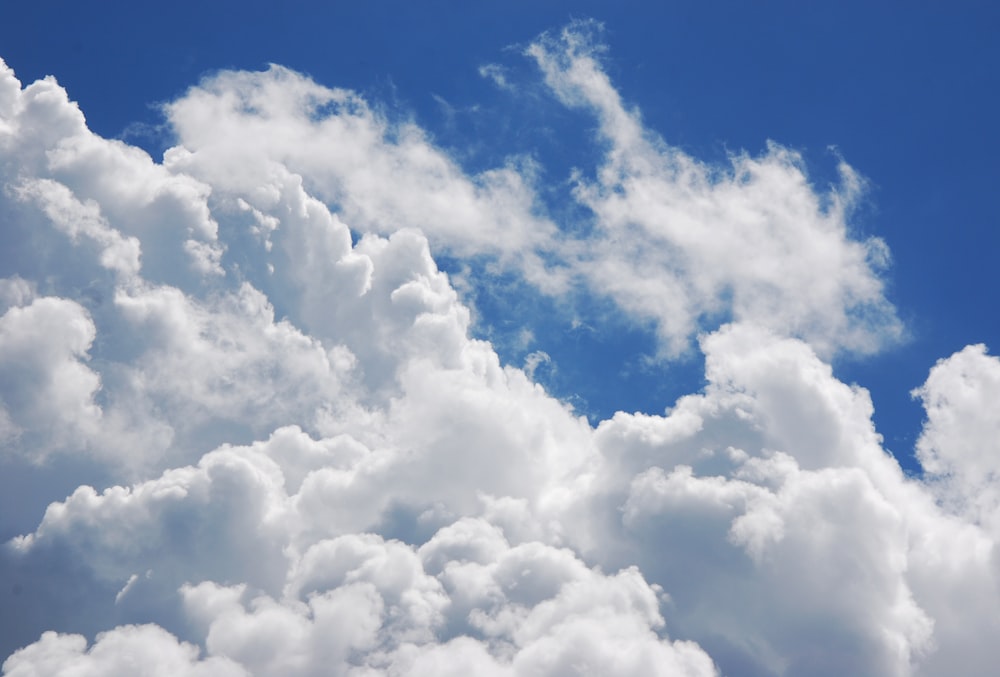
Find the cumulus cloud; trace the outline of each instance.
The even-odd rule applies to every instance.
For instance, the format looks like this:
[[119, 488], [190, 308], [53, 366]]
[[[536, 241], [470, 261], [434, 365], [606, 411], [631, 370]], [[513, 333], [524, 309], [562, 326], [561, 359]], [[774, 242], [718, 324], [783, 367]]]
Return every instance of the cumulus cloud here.
[[[809, 184], [801, 158], [775, 144], [762, 156], [734, 155], [728, 167], [711, 166], [665, 144], [620, 97], [601, 67], [592, 24], [574, 24], [556, 36], [542, 36], [527, 51], [557, 101], [597, 116], [600, 166], [577, 173], [574, 198], [592, 214], [585, 229], [548, 217], [531, 162], [519, 158], [493, 170], [470, 175], [412, 121], [393, 119], [351, 91], [327, 88], [285, 68], [213, 74], [165, 109], [178, 141], [160, 163], [127, 144], [98, 137], [53, 78], [22, 87], [8, 68], [0, 67], [0, 210], [9, 221], [10, 247], [0, 254], [0, 435], [7, 464], [47, 474], [47, 508], [20, 520], [0, 552], [3, 674], [601, 675], [990, 674], [996, 655], [1000, 523], [995, 455], [1000, 361], [974, 345], [937, 364], [917, 393], [929, 415], [917, 451], [927, 476], [908, 478], [882, 446], [866, 389], [837, 380], [827, 360], [839, 351], [871, 352], [896, 340], [903, 331], [883, 291], [884, 242], [854, 238], [849, 213], [864, 184], [845, 163], [841, 185], [823, 194]], [[602, 299], [655, 328], [663, 359], [688, 350], [694, 337], [705, 360], [706, 385], [658, 414], [619, 413], [595, 426], [532, 380], [546, 353], [531, 353], [523, 369], [503, 364], [490, 343], [471, 336], [471, 311], [434, 258], [462, 257], [475, 272], [498, 266], [557, 299], [566, 293]], [[482, 72], [516, 96], [510, 73], [492, 65]], [[74, 463], [101, 470], [102, 484], [75, 479]]]
[[[73, 438], [93, 434], [101, 419], [101, 411], [94, 401], [94, 395], [100, 386], [100, 377], [83, 362], [95, 337], [95, 327], [83, 306], [67, 299], [47, 297], [33, 300], [29, 305], [11, 307], [0, 319], [0, 369], [5, 385], [0, 412], [0, 436], [9, 443], [26, 434], [29, 440], [17, 440], [33, 447], [38, 454], [44, 454], [54, 447], [66, 446]], [[7, 450], [20, 445], [8, 444]]]
[[927, 413], [927, 421], [917, 445], [918, 458], [943, 500], [954, 510], [991, 529], [994, 534], [1000, 533], [1000, 495], [997, 481], [1000, 476], [1000, 455], [997, 450], [1000, 437], [1000, 413], [993, 404], [1000, 398], [1000, 360], [987, 354], [986, 347], [981, 344], [968, 347], [934, 365], [925, 384], [913, 392], [922, 400]]
[[[560, 278], [543, 268], [538, 258], [555, 234], [556, 226], [535, 212], [535, 198], [527, 165], [512, 158], [509, 165], [469, 176], [445, 153], [434, 147], [426, 133], [413, 122], [388, 120], [353, 91], [329, 88], [275, 64], [264, 72], [222, 72], [206, 79], [165, 109], [181, 145], [165, 157], [165, 166], [198, 177], [218, 188], [251, 194], [251, 204], [269, 198], [271, 177], [289, 171], [303, 178], [309, 191], [333, 206], [357, 231], [388, 234], [403, 228], [418, 228], [433, 242], [460, 256], [488, 253], [519, 264], [537, 283], [558, 289]], [[258, 133], [266, 123], [267, 133]]]
[[126, 676], [131, 675], [199, 677], [214, 675], [233, 677], [247, 675], [246, 671], [228, 659], [214, 657], [204, 661], [198, 661], [199, 648], [187, 643], [180, 643], [171, 635], [155, 625], [122, 626], [99, 635], [93, 646], [88, 649], [86, 639], [80, 635], [61, 635], [51, 631], [44, 633], [39, 641], [13, 654], [3, 664], [4, 674], [16, 677], [32, 677], [36, 675]]

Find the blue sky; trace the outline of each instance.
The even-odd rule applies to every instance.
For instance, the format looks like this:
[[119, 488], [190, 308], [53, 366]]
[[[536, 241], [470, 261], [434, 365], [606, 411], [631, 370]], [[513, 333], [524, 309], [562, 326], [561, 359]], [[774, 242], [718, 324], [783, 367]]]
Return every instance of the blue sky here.
[[[982, 599], [981, 635], [989, 637], [996, 573], [976, 553], [996, 551], [1000, 530], [995, 396], [1000, 396], [1000, 325], [993, 303], [1000, 237], [993, 197], [1000, 146], [1000, 11], [987, 2], [935, 3], [356, 3], [59, 3], [46, 0], [3, 9], [0, 56], [22, 85], [0, 90], [2, 225], [10, 246], [1, 258], [0, 391], [1, 533], [8, 605], [6, 656], [51, 629], [88, 638], [75, 659], [111, 675], [98, 634], [155, 649], [186, 668], [283, 675], [326, 664], [309, 648], [327, 602], [376, 620], [341, 661], [378, 647], [371, 670], [433, 673], [439, 659], [504, 675], [559, 668], [536, 657], [585, 637], [580, 625], [544, 625], [540, 601], [575, 610], [570, 585], [542, 594], [555, 579], [630, 602], [615, 612], [643, 643], [624, 675], [671, 664], [690, 674], [821, 674], [939, 674], [961, 656], [970, 675], [995, 660], [993, 645], [945, 613], [956, 598]], [[269, 603], [301, 647], [302, 664], [260, 659], [227, 623], [251, 627]], [[414, 572], [406, 596], [367, 563], [335, 585], [325, 574], [341, 549]], [[477, 575], [507, 597], [461, 596], [459, 542], [483, 555]], [[549, 573], [523, 600], [503, 581], [508, 568]], [[858, 560], [826, 552], [809, 519], [826, 523]], [[63, 633], [4, 664], [11, 675], [71, 636]], [[27, 87], [50, 74], [84, 115], [84, 128], [56, 89]], [[814, 599], [838, 580], [851, 580], [849, 602]], [[234, 469], [246, 462], [281, 486], [264, 490]], [[98, 527], [106, 519], [142, 543], [125, 547]], [[939, 587], [936, 551], [951, 548], [956, 559]], [[809, 560], [833, 563], [797, 578], [784, 564]], [[381, 607], [353, 597], [370, 573]], [[623, 650], [595, 643], [592, 667]], [[187, 543], [183, 531], [199, 523], [206, 550]], [[238, 514], [279, 516], [248, 527]], [[516, 616], [538, 635], [503, 624]], [[876, 573], [860, 584], [858, 561]], [[73, 603], [73, 585], [94, 590]], [[842, 653], [821, 644], [842, 637]]]
[[[309, 74], [324, 84], [355, 89], [417, 121], [471, 169], [517, 151], [537, 154], [551, 179], [561, 180], [572, 167], [586, 162], [588, 121], [537, 98], [514, 100], [476, 73], [481, 64], [503, 62], [526, 72], [530, 68], [515, 48], [573, 18], [592, 17], [605, 23], [609, 72], [625, 98], [666, 141], [706, 160], [721, 160], [728, 151], [760, 152], [768, 138], [803, 152], [811, 179], [819, 186], [829, 180], [836, 163], [831, 146], [871, 182], [867, 201], [851, 224], [861, 232], [884, 237], [893, 254], [888, 293], [906, 321], [910, 340], [871, 359], [837, 363], [838, 373], [872, 390], [880, 429], [897, 456], [910, 454], [923, 412], [909, 396], [934, 361], [970, 343], [997, 344], [998, 322], [988, 309], [998, 237], [990, 196], [1000, 142], [993, 120], [999, 116], [996, 31], [1000, 15], [989, 3], [962, 2], [944, 11], [930, 3], [841, 3], [824, 7], [778, 2], [754, 7], [731, 3], [559, 3], [511, 8], [507, 3], [369, 3], [299, 3], [288, 8], [260, 2], [244, 3], [238, 12], [226, 3], [177, 3], [155, 7], [111, 2], [96, 7], [42, 2], [18, 7], [0, 31], [5, 58], [24, 82], [53, 73], [85, 112], [91, 129], [105, 136], [125, 138], [157, 154], [170, 144], [169, 133], [147, 129], [163, 124], [155, 105], [179, 95], [202, 76], [222, 68], [260, 68], [275, 62]], [[564, 365], [556, 388], [565, 396], [587, 391], [589, 406], [604, 416], [621, 407], [660, 412], [664, 399], [687, 391], [662, 384], [677, 377], [677, 367], [634, 374], [612, 400], [602, 401], [611, 374], [624, 368], [615, 336], [601, 336], [594, 345], [550, 339], [544, 346], [559, 362], [576, 363], [579, 349], [589, 362], [609, 366], [597, 385]], [[558, 360], [560, 351], [571, 351], [572, 359]], [[699, 369], [679, 372], [687, 380]]]

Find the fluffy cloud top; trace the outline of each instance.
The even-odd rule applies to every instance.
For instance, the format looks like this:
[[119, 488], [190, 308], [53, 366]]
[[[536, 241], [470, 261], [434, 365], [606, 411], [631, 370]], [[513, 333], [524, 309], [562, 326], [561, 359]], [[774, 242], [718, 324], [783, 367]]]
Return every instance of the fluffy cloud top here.
[[[527, 48], [556, 100], [596, 115], [603, 161], [576, 176], [574, 199], [592, 215], [586, 229], [549, 218], [526, 159], [472, 176], [412, 122], [391, 120], [352, 91], [329, 89], [285, 68], [215, 74], [165, 108], [178, 143], [157, 163], [141, 150], [91, 134], [81, 113], [52, 78], [22, 87], [8, 68], [0, 67], [0, 206], [10, 244], [0, 256], [0, 436], [6, 467], [49, 478], [38, 499], [49, 507], [3, 525], [15, 531], [0, 552], [4, 675], [541, 675], [832, 675], [989, 674], [997, 659], [1000, 510], [996, 455], [1000, 361], [975, 345], [937, 364], [917, 393], [929, 413], [917, 450], [927, 477], [908, 478], [881, 445], [867, 391], [838, 381], [826, 360], [840, 351], [871, 352], [897, 339], [903, 330], [883, 292], [884, 242], [853, 238], [849, 214], [864, 184], [845, 163], [838, 188], [817, 193], [795, 153], [773, 144], [762, 157], [735, 155], [727, 167], [711, 166], [668, 146], [625, 105], [600, 66], [590, 24], [576, 24]], [[434, 256], [464, 258], [473, 274], [498, 266], [557, 299], [572, 293], [603, 299], [655, 327], [663, 358], [685, 351], [697, 335], [708, 383], [658, 415], [620, 413], [594, 426], [470, 334], [471, 312]], [[79, 469], [109, 479], [99, 487], [78, 482]]]

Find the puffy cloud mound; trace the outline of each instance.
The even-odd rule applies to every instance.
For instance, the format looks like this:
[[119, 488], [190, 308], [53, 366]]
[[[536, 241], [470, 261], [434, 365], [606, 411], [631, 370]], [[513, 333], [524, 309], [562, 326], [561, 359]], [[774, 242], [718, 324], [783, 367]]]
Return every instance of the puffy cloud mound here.
[[[10, 244], [0, 254], [0, 390], [1, 490], [24, 477], [42, 477], [29, 505], [2, 512], [0, 631], [4, 675], [799, 675], [990, 674], [997, 660], [1000, 509], [996, 456], [1000, 361], [974, 345], [939, 363], [918, 391], [929, 416], [917, 449], [927, 477], [908, 478], [881, 445], [867, 390], [838, 381], [826, 360], [840, 351], [871, 352], [899, 338], [902, 329], [881, 287], [886, 245], [853, 238], [849, 213], [864, 183], [844, 164], [841, 185], [824, 195], [809, 184], [800, 157], [774, 144], [761, 158], [735, 154], [729, 167], [713, 167], [668, 146], [625, 105], [601, 67], [590, 24], [574, 24], [558, 36], [544, 36], [527, 49], [555, 100], [595, 115], [603, 158], [591, 176], [581, 169], [573, 196], [592, 218], [585, 229], [547, 217], [529, 161], [470, 175], [413, 122], [391, 120], [352, 91], [330, 89], [282, 67], [212, 75], [165, 109], [178, 141], [159, 163], [137, 148], [90, 133], [78, 108], [52, 78], [25, 87], [0, 66], [0, 206]], [[687, 350], [694, 336], [705, 359], [706, 387], [679, 399], [661, 415], [620, 412], [594, 426], [470, 333], [472, 313], [434, 256], [466, 260], [472, 274], [500, 268], [558, 300], [569, 294], [599, 299], [654, 327], [664, 359]]]
[[231, 660], [214, 657], [204, 661], [198, 661], [199, 648], [187, 643], [179, 643], [176, 638], [155, 625], [128, 625], [100, 634], [92, 647], [88, 651], [86, 639], [80, 635], [69, 635], [45, 632], [39, 641], [13, 654], [4, 662], [4, 674], [14, 677], [34, 677], [39, 675], [97, 677], [153, 676], [205, 677], [217, 675], [221, 677], [241, 677], [249, 674]]
[[987, 355], [985, 345], [969, 346], [934, 366], [925, 384], [914, 392], [923, 402], [927, 412], [927, 422], [917, 445], [918, 457], [942, 498], [953, 510], [990, 529], [995, 534], [1000, 533], [1000, 495], [997, 482], [1000, 477], [1000, 414], [995, 405], [1000, 397], [1000, 359]]

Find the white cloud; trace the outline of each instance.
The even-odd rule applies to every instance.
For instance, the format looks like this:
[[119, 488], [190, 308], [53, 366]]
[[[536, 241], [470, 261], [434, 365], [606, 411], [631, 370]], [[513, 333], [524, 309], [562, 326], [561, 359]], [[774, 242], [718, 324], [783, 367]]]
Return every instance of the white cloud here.
[[147, 677], [206, 677], [210, 676], [239, 677], [249, 674], [232, 661], [224, 658], [213, 657], [203, 661], [198, 660], [199, 650], [196, 646], [178, 641], [168, 633], [154, 625], [123, 626], [99, 635], [94, 645], [88, 649], [86, 639], [80, 635], [69, 635], [46, 632], [38, 642], [13, 654], [3, 664], [4, 674], [13, 677], [33, 677], [40, 675], [59, 677], [129, 677], [140, 675]]
[[33, 284], [29, 281], [22, 278], [19, 276], [15, 275], [8, 278], [0, 278], [0, 301], [5, 312], [9, 307], [18, 306], [22, 306], [26, 305], [32, 301], [36, 295], [36, 291]]
[[594, 212], [597, 237], [575, 253], [575, 267], [593, 289], [609, 295], [627, 311], [644, 320], [655, 321], [667, 354], [683, 351], [690, 336], [719, 316], [755, 323], [785, 334], [804, 337], [826, 356], [841, 350], [872, 352], [900, 337], [901, 326], [877, 276], [889, 253], [879, 238], [852, 240], [849, 217], [864, 183], [846, 163], [840, 162], [841, 185], [819, 193], [809, 183], [799, 154], [771, 142], [760, 158], [737, 152], [730, 157], [730, 167], [710, 166], [669, 145], [643, 126], [638, 111], [628, 109], [597, 61], [601, 46], [594, 40], [598, 25], [576, 22], [556, 36], [545, 35], [526, 51], [536, 60], [553, 92], [564, 104], [593, 112], [599, 121], [599, 138], [609, 149], [593, 180], [578, 178], [575, 197]]
[[[357, 230], [385, 234], [412, 227], [426, 234], [436, 250], [460, 256], [489, 256], [521, 274], [544, 293], [559, 294], [576, 285], [611, 299], [635, 319], [654, 323], [666, 357], [687, 350], [691, 337], [729, 317], [806, 338], [826, 356], [843, 350], [870, 353], [901, 338], [902, 328], [884, 294], [880, 272], [888, 260], [888, 249], [880, 239], [854, 240], [849, 217], [865, 183], [847, 163], [840, 162], [841, 185], [821, 193], [809, 183], [802, 160], [795, 152], [772, 143], [764, 155], [733, 154], [730, 167], [709, 166], [670, 146], [644, 127], [638, 112], [627, 109], [595, 58], [601, 47], [587, 34], [594, 26], [574, 23], [557, 38], [545, 36], [526, 50], [539, 63], [549, 87], [567, 105], [584, 108], [599, 118], [600, 143], [609, 147], [594, 181], [576, 177], [575, 199], [593, 213], [593, 235], [583, 240], [549, 220], [533, 188], [537, 178], [530, 162], [522, 158], [470, 178], [412, 122], [388, 120], [352, 91], [327, 88], [276, 65], [261, 73], [221, 73], [209, 78], [166, 108], [181, 145], [167, 153], [164, 164], [174, 172], [193, 175], [219, 189], [251, 194], [247, 201], [259, 208], [283, 191], [287, 173], [300, 177], [307, 190], [329, 203]], [[486, 68], [483, 73], [496, 78], [497, 68]]]
[[167, 154], [164, 164], [174, 171], [196, 176], [218, 188], [266, 197], [272, 177], [289, 171], [303, 178], [308, 191], [332, 204], [357, 231], [387, 234], [405, 228], [421, 229], [434, 244], [462, 256], [486, 252], [520, 264], [540, 285], [558, 285], [559, 279], [543, 269], [537, 254], [555, 234], [555, 225], [536, 214], [531, 179], [516, 162], [470, 177], [447, 155], [433, 146], [424, 131], [410, 121], [394, 122], [372, 109], [360, 96], [347, 90], [326, 88], [297, 73], [273, 64], [265, 73], [222, 72], [205, 80], [165, 109], [181, 146]]
[[22, 199], [35, 201], [58, 229], [68, 235], [75, 245], [81, 236], [85, 236], [101, 248], [99, 258], [101, 265], [127, 278], [137, 275], [140, 267], [140, 251], [139, 240], [134, 237], [125, 238], [117, 231], [109, 227], [100, 214], [97, 204], [92, 201], [85, 204], [77, 200], [66, 186], [48, 179], [38, 179], [17, 187], [16, 192]]
[[[88, 131], [82, 113], [52, 77], [22, 88], [10, 69], [0, 61], [5, 101], [1, 111], [5, 133], [0, 136], [0, 146], [5, 158], [0, 167], [5, 189], [0, 198], [33, 201], [59, 230], [74, 239], [84, 235], [102, 248], [101, 264], [126, 275], [138, 271], [139, 241], [157, 253], [143, 262], [147, 272], [172, 282], [186, 279], [188, 270], [203, 272], [205, 250], [218, 249], [217, 227], [205, 202], [210, 188], [188, 176], [171, 175], [164, 166], [152, 162], [146, 152], [121, 142], [104, 139]], [[52, 238], [44, 228], [35, 228], [32, 237], [35, 257], [25, 256], [15, 264], [37, 274], [31, 267], [55, 253], [61, 238]], [[49, 275], [67, 275], [50, 266]], [[12, 224], [17, 228], [26, 228], [29, 222]], [[17, 205], [4, 205], [5, 211], [17, 209]]]
[[[588, 569], [569, 552], [535, 544], [508, 549], [504, 542], [495, 562], [451, 561], [436, 579], [425, 574], [415, 553], [405, 545], [367, 534], [320, 542], [306, 555], [290, 590], [298, 596], [321, 582], [333, 586], [308, 594], [304, 600], [259, 597], [244, 606], [244, 588], [222, 588], [210, 583], [181, 590], [190, 612], [209, 624], [207, 646], [210, 653], [235, 657], [255, 674], [499, 674], [624, 674], [715, 675], [710, 659], [693, 644], [664, 642], [651, 631], [662, 624], [654, 592], [634, 569], [608, 577]], [[446, 642], [433, 641], [434, 633], [445, 621], [445, 614], [463, 622], [465, 633]], [[314, 583], [303, 590], [299, 580], [302, 573]], [[352, 666], [351, 653], [365, 657]]]
[[597, 474], [604, 480], [589, 507], [607, 511], [623, 506], [621, 524], [614, 524], [586, 550], [611, 566], [633, 561], [673, 597], [665, 613], [668, 625], [696, 638], [727, 671], [759, 671], [765, 674], [841, 674], [848, 672], [906, 675], [931, 650], [935, 621], [908, 576], [915, 558], [924, 556], [913, 544], [949, 528], [924, 492], [905, 478], [896, 464], [882, 449], [871, 422], [871, 406], [866, 392], [840, 383], [804, 343], [745, 326], [731, 326], [703, 340], [709, 383], [703, 395], [684, 397], [666, 417], [618, 415], [600, 426], [596, 435], [608, 467]]
[[1000, 400], [1000, 360], [986, 354], [986, 347], [981, 344], [967, 347], [933, 366], [927, 381], [913, 393], [922, 400], [927, 413], [927, 420], [917, 446], [918, 458], [939, 492], [950, 508], [991, 529], [995, 535], [1000, 535], [1000, 413], [994, 404]]
[[[41, 465], [54, 487], [77, 483], [69, 459], [83, 457], [105, 470], [107, 484], [42, 497], [52, 503], [0, 551], [3, 608], [19, 609], [17, 623], [5, 619], [4, 674], [505, 675], [568, 674], [987, 674], [997, 659], [997, 495], [993, 403], [1000, 392], [1000, 362], [975, 345], [938, 364], [918, 392], [929, 414], [918, 448], [929, 478], [908, 479], [881, 445], [867, 391], [838, 381], [825, 358], [841, 350], [867, 352], [898, 338], [901, 329], [877, 275], [884, 244], [851, 240], [849, 214], [861, 182], [845, 164], [842, 186], [823, 196], [808, 184], [800, 157], [775, 145], [759, 159], [738, 154], [727, 168], [710, 167], [663, 143], [626, 107], [595, 59], [599, 49], [577, 24], [528, 48], [558, 99], [597, 114], [606, 156], [593, 179], [579, 178], [575, 198], [594, 212], [591, 239], [563, 232], [542, 212], [528, 165], [516, 163], [471, 177], [412, 122], [394, 122], [351, 92], [329, 89], [276, 65], [263, 73], [218, 73], [166, 108], [179, 140], [159, 164], [137, 149], [93, 135], [55, 80], [22, 86], [0, 67], [0, 210], [12, 223], [0, 281], [0, 440], [10, 458]], [[524, 370], [504, 365], [490, 344], [470, 337], [471, 313], [433, 257], [440, 252], [468, 259], [470, 285], [480, 266], [497, 263], [547, 292], [608, 296], [633, 317], [655, 322], [665, 355], [683, 351], [695, 334], [705, 358], [707, 386], [678, 400], [663, 416], [619, 413], [595, 427], [533, 381], [531, 372], [548, 354], [533, 352]]]
[[29, 305], [11, 307], [0, 319], [0, 377], [5, 385], [0, 397], [0, 436], [8, 453], [18, 448], [40, 460], [52, 450], [70, 445], [75, 438], [94, 435], [103, 415], [93, 398], [100, 385], [100, 377], [83, 362], [95, 337], [95, 326], [84, 308], [69, 299], [47, 297], [33, 300]]
[[502, 66], [498, 64], [487, 64], [479, 67], [478, 72], [481, 77], [489, 79], [498, 87], [505, 90], [509, 90], [514, 89], [507, 76], [506, 69]]

